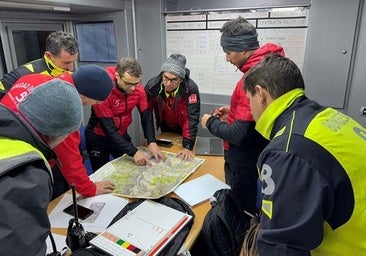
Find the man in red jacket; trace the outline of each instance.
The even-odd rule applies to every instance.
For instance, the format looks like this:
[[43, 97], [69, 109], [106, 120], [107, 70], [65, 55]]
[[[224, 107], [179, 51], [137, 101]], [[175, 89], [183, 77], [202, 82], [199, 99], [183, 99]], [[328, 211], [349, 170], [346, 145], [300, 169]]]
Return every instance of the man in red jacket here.
[[192, 151], [195, 143], [200, 114], [200, 96], [198, 86], [190, 77], [190, 71], [186, 66], [186, 57], [180, 54], [174, 53], [169, 56], [163, 64], [159, 75], [149, 80], [145, 87], [146, 92], [150, 109], [155, 112], [156, 126], [163, 132], [172, 132], [182, 134], [182, 143], [183, 149], [176, 154], [184, 160], [191, 160], [194, 155]]
[[[53, 199], [69, 189], [69, 184], [73, 184], [80, 195], [87, 196], [94, 196], [99, 194], [112, 192], [114, 188], [113, 182], [109, 181], [92, 182], [88, 176], [85, 166], [83, 164], [83, 158], [79, 150], [80, 140], [80, 134], [78, 130], [68, 135], [65, 140], [53, 149], [57, 155], [58, 165], [55, 160], [50, 162], [55, 180], [53, 188]], [[67, 72], [56, 78], [69, 82], [75, 86], [84, 106], [90, 106], [104, 100], [111, 92], [113, 85], [109, 76], [103, 68], [95, 65], [84, 65], [71, 75]], [[18, 100], [29, 93], [33, 89], [55, 78], [41, 74], [30, 74], [21, 77], [11, 88], [7, 94], [2, 98], [0, 102], [12, 109], [14, 109]]]
[[[203, 128], [207, 128], [212, 134], [224, 140], [224, 154], [225, 162], [224, 166], [226, 183], [230, 185], [237, 198], [239, 204], [243, 209], [254, 213], [256, 209], [257, 188], [258, 172], [256, 166], [257, 159], [260, 153], [268, 142], [255, 129], [255, 122], [252, 116], [250, 109], [249, 101], [243, 88], [243, 79], [240, 79], [236, 85], [232, 95], [229, 107], [221, 107], [215, 110], [213, 114], [207, 114], [203, 115], [201, 122]], [[225, 23], [221, 29], [221, 45], [226, 55], [226, 60], [235, 66], [244, 73], [263, 59], [268, 53], [273, 53], [284, 55], [283, 47], [269, 43], [260, 47], [258, 42], [256, 28], [249, 22], [241, 17]]]
[[[107, 67], [108, 72], [115, 85], [109, 97], [101, 103], [92, 106], [92, 113], [85, 131], [86, 139], [86, 144], [93, 170], [95, 171], [108, 162], [111, 154], [115, 158], [126, 154], [132, 157], [136, 165], [152, 165], [150, 159], [151, 155], [156, 161], [165, 160], [166, 156], [162, 153], [156, 143], [152, 111], [148, 108], [147, 97], [144, 88], [141, 83], [142, 70], [140, 64], [134, 59], [129, 57], [125, 57], [120, 59], [116, 66]], [[140, 114], [142, 127], [146, 138], [150, 155], [146, 155], [135, 146], [127, 132], [128, 127], [132, 122], [132, 111], [136, 106]]]

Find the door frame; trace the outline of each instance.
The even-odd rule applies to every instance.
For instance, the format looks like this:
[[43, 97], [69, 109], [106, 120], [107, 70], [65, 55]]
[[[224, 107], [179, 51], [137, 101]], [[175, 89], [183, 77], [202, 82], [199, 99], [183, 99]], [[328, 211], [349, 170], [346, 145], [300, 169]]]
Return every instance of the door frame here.
[[13, 31], [17, 30], [38, 31], [55, 31], [64, 30], [64, 22], [50, 23], [38, 23], [36, 22], [32, 23], [10, 22], [3, 22], [1, 24], [2, 34], [1, 32], [2, 41], [4, 52], [4, 57], [6, 65], [8, 72], [18, 67], [16, 52], [13, 35]]

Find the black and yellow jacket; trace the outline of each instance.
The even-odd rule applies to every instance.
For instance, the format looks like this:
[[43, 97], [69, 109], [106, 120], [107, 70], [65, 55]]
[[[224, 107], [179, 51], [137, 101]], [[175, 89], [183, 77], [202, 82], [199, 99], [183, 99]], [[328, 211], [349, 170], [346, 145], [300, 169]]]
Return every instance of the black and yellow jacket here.
[[57, 76], [63, 74], [64, 70], [57, 67], [53, 64], [51, 60], [44, 55], [43, 58], [41, 58], [25, 64], [19, 67], [4, 75], [0, 82], [0, 100], [4, 95], [13, 85], [21, 76], [32, 73], [38, 73], [47, 75], [52, 76]]
[[37, 134], [19, 116], [7, 109], [4, 105], [0, 104], [0, 203], [0, 255], [12, 255], [16, 256], [27, 255], [45, 256], [46, 252], [46, 239], [50, 230], [50, 225], [47, 213], [47, 208], [52, 195], [52, 177], [47, 160], [54, 158], [54, 153], [42, 142]]
[[365, 187], [366, 173], [366, 129], [348, 116], [334, 109], [324, 107], [308, 99], [302, 89], [295, 89], [282, 96], [271, 103], [263, 113], [256, 124], [256, 128], [263, 136], [271, 141], [261, 154], [258, 160], [258, 167], [261, 171], [262, 189], [262, 208], [261, 227], [257, 241], [259, 256], [314, 255], [325, 256], [353, 256], [366, 255], [366, 191]]

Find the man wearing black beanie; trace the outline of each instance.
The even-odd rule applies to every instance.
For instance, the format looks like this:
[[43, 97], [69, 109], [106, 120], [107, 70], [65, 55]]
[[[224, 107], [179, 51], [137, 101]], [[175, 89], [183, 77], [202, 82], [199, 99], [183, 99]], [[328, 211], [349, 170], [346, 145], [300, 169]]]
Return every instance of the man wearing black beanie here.
[[[250, 111], [250, 107], [248, 99], [243, 88], [243, 79], [240, 79], [237, 83], [230, 100], [230, 106], [221, 107], [212, 112], [214, 114], [204, 114], [201, 121], [202, 127], [208, 129], [210, 133], [224, 140], [224, 156], [225, 162], [224, 167], [226, 183], [230, 185], [241, 208], [252, 213], [256, 212], [256, 206], [258, 172], [256, 166], [256, 162], [259, 154], [268, 142], [254, 129], [255, 123]], [[220, 43], [226, 57], [226, 61], [229, 62], [245, 74], [250, 68], [254, 66], [268, 54], [273, 53], [284, 55], [284, 51], [282, 47], [273, 43], [269, 43], [259, 46], [257, 31], [254, 25], [242, 17], [238, 17], [225, 23], [221, 29], [221, 39]]]

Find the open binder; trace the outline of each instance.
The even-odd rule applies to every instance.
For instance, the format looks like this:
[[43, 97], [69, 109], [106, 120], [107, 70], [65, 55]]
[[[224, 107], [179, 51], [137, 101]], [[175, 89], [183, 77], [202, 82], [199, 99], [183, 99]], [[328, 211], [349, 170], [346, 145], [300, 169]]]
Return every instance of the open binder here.
[[141, 256], [153, 256], [158, 254], [190, 220], [192, 216], [151, 200], [145, 200], [140, 204], [96, 237], [90, 241], [90, 244], [111, 255], [116, 256], [132, 256], [136, 255]]

